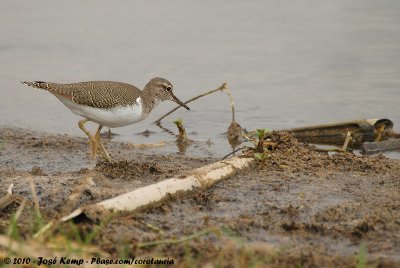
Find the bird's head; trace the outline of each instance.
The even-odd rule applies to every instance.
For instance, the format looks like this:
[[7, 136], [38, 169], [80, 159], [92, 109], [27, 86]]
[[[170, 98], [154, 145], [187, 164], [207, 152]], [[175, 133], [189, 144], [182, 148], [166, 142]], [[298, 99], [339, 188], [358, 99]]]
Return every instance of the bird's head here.
[[168, 100], [173, 101], [180, 105], [188, 110], [190, 110], [190, 108], [186, 105], [173, 94], [173, 85], [167, 80], [163, 78], [157, 77], [156, 78], [152, 78], [147, 84], [143, 90], [154, 96], [155, 99], [161, 102], [162, 101]]

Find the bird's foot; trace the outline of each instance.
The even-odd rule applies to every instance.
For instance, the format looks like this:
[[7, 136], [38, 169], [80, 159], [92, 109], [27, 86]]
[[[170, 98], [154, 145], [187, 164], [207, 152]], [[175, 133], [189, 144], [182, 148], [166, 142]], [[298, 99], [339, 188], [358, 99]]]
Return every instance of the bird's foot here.
[[96, 136], [88, 140], [91, 146], [91, 158], [94, 159], [95, 159], [97, 155], [99, 155], [106, 160], [111, 163], [112, 161], [112, 159], [106, 149], [105, 149], [98, 136], [96, 134]]
[[98, 152], [97, 140], [96, 140], [92, 137], [90, 138], [88, 143], [90, 144], [91, 151], [90, 155], [91, 159], [96, 159], [96, 156]]
[[97, 145], [98, 145], [98, 153], [106, 160], [111, 163], [113, 162], [113, 161], [110, 156], [109, 154], [100, 141], [99, 141]]

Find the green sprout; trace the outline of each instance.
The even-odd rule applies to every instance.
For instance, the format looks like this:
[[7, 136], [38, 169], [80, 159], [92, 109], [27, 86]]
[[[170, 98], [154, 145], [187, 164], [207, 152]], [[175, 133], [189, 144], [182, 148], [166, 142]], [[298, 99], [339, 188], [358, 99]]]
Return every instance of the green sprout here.
[[364, 241], [363, 241], [360, 243], [358, 256], [357, 261], [357, 268], [362, 268], [366, 267], [367, 259], [367, 249]]
[[265, 160], [266, 157], [264, 153], [255, 153], [254, 156], [255, 159], [261, 161]]
[[181, 142], [185, 141], [187, 137], [185, 129], [183, 125], [183, 120], [180, 118], [172, 122], [178, 127], [179, 133], [178, 141], [179, 140]]
[[264, 138], [265, 134], [269, 131], [265, 128], [263, 129], [256, 129], [256, 134], [259, 139], [262, 138]]
[[268, 131], [268, 130], [264, 128], [265, 129], [258, 129], [256, 130], [256, 134], [259, 140], [258, 139], [258, 143], [256, 149], [257, 152], [262, 153], [264, 152], [264, 147], [265, 135]]
[[182, 125], [183, 121], [182, 122], [182, 118], [178, 118], [180, 119], [176, 119], [176, 120], [172, 122], [175, 124], [178, 126], [178, 125]]
[[270, 155], [264, 152], [260, 153], [254, 153], [254, 159], [258, 161], [259, 162], [259, 166], [258, 166], [260, 170], [265, 164], [267, 159], [270, 158]]

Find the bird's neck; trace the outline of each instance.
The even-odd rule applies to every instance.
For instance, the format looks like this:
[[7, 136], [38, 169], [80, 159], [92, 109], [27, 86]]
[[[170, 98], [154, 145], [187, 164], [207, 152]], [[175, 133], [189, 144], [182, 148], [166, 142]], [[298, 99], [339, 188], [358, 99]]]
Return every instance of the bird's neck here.
[[155, 98], [154, 97], [149, 90], [144, 89], [141, 94], [142, 106], [143, 116], [145, 117], [161, 102], [159, 99]]

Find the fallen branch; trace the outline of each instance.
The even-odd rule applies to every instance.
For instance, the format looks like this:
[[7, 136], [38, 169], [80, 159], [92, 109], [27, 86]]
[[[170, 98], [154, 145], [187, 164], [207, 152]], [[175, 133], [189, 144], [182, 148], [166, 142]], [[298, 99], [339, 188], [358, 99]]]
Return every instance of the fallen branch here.
[[183, 193], [188, 193], [201, 188], [205, 189], [210, 187], [220, 180], [227, 178], [233, 175], [238, 171], [246, 168], [255, 160], [251, 158], [235, 157], [230, 159], [210, 164], [194, 170], [187, 175], [175, 177], [144, 187], [135, 190], [113, 198], [91, 205], [77, 209], [70, 214], [62, 218], [61, 221], [67, 221], [83, 214], [93, 220], [97, 220], [116, 212], [133, 212], [144, 209], [157, 203]]

